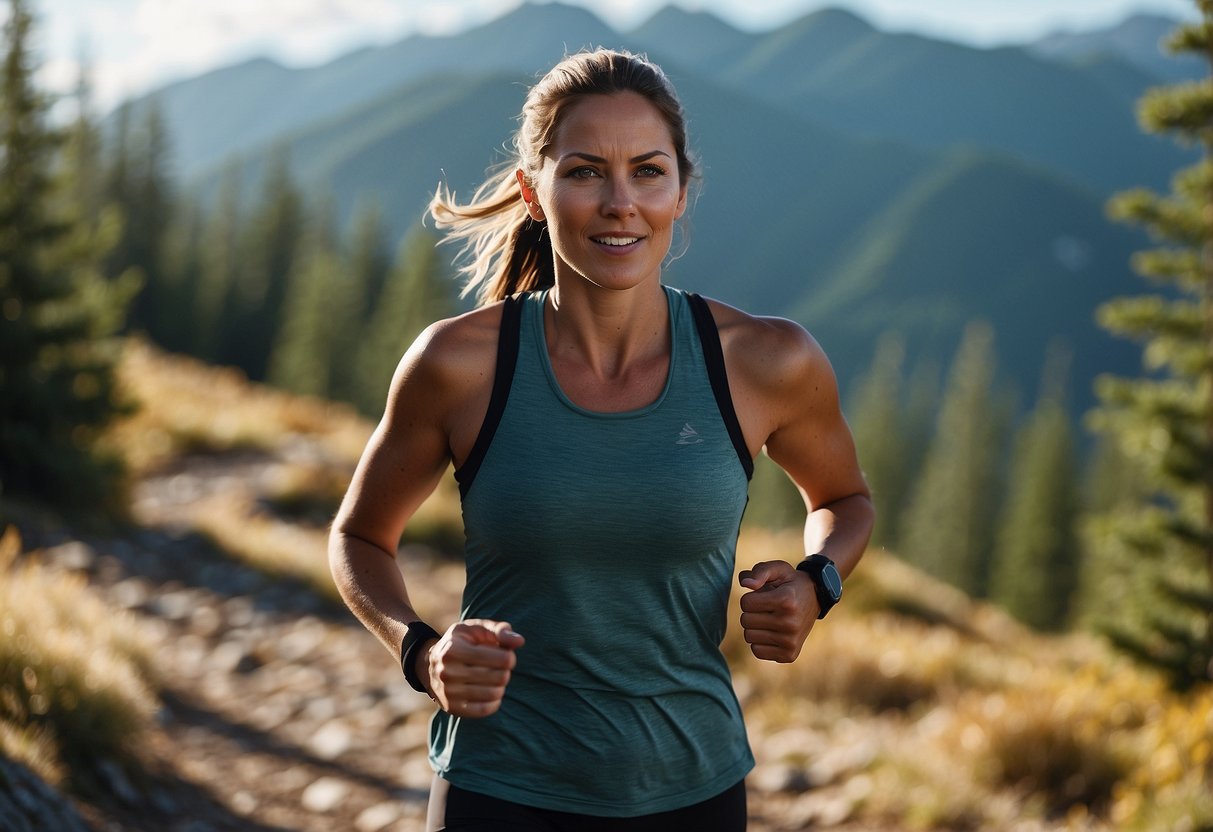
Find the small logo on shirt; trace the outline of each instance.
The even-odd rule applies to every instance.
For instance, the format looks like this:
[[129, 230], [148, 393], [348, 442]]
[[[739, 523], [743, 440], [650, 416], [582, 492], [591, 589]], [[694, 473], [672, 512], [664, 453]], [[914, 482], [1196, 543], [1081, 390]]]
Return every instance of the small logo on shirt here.
[[675, 444], [684, 445], [690, 445], [703, 443], [704, 439], [698, 435], [697, 431], [687, 422], [680, 432], [679, 437]]

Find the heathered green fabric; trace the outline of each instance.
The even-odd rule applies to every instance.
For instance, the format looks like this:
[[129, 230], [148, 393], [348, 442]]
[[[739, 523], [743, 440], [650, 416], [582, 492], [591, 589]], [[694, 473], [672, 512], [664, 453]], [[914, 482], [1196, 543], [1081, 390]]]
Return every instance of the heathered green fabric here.
[[463, 503], [467, 570], [462, 616], [507, 621], [526, 638], [500, 710], [488, 719], [459, 719], [439, 711], [430, 725], [430, 762], [441, 776], [462, 788], [519, 803], [562, 811], [624, 817], [682, 808], [712, 797], [740, 780], [754, 764], [720, 644], [724, 635], [737, 536], [749, 484], [714, 399], [686, 294], [667, 288], [673, 336], [671, 365], [665, 389], [652, 405], [625, 413], [592, 413], [573, 404], [559, 389], [546, 352], [542, 311], [546, 293], [533, 293], [524, 300], [519, 353], [513, 383], [500, 425]]

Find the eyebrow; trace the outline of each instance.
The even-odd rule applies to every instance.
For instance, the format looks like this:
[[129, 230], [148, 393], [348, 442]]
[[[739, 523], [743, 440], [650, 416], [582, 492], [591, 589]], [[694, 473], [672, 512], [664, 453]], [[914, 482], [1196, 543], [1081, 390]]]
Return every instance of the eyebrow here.
[[[560, 162], [572, 157], [580, 158], [587, 161], [599, 164], [605, 164], [608, 160], [602, 157], [591, 154], [578, 151], [573, 151], [562, 156]], [[669, 154], [661, 150], [655, 150], [633, 157], [629, 160], [629, 164], [638, 164], [649, 160], [657, 156], [663, 156], [670, 158]]]

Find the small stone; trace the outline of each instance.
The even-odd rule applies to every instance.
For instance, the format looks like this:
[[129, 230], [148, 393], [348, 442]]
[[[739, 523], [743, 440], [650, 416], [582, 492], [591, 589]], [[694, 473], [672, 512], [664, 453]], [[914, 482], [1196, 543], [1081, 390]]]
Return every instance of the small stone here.
[[222, 673], [248, 673], [260, 667], [261, 663], [244, 644], [234, 640], [229, 640], [221, 643], [212, 650], [209, 657], [209, 662], [213, 670]]
[[130, 578], [119, 582], [110, 589], [110, 598], [118, 606], [128, 609], [134, 609], [140, 607], [146, 603], [150, 594], [147, 582], [139, 578]]
[[301, 715], [301, 718], [306, 720], [325, 721], [332, 719], [337, 713], [337, 707], [335, 702], [330, 697], [318, 697], [310, 700], [305, 706]]
[[92, 547], [85, 543], [78, 541], [74, 541], [60, 545], [47, 552], [48, 557], [61, 567], [69, 570], [86, 571], [92, 568], [96, 560], [96, 552]]
[[256, 798], [250, 793], [246, 791], [239, 791], [234, 794], [231, 799], [231, 808], [238, 814], [247, 816], [253, 813], [257, 808], [259, 804]]
[[312, 783], [304, 790], [301, 800], [303, 807], [309, 811], [317, 813], [328, 813], [337, 807], [349, 792], [349, 785], [343, 781], [330, 777], [321, 777]]
[[189, 616], [194, 605], [194, 601], [186, 591], [164, 593], [153, 598], [150, 605], [152, 612], [162, 617], [175, 621], [183, 620]]
[[223, 622], [221, 617], [214, 607], [210, 605], [198, 605], [193, 611], [190, 617], [190, 627], [192, 631], [203, 637], [209, 637], [214, 635], [222, 628]]
[[749, 781], [758, 791], [771, 793], [784, 792], [798, 792], [805, 791], [809, 786], [808, 778], [800, 768], [788, 764], [777, 763], [758, 766], [749, 777]]
[[131, 784], [125, 773], [118, 764], [110, 760], [103, 760], [97, 765], [98, 772], [116, 796], [121, 800], [129, 805], [135, 806], [141, 804], [140, 795]]
[[355, 820], [355, 828], [360, 832], [380, 832], [395, 822], [401, 817], [402, 811], [399, 805], [395, 802], [385, 801], [372, 806], [362, 811]]
[[313, 736], [309, 743], [309, 747], [318, 758], [325, 760], [334, 760], [349, 749], [352, 744], [352, 737], [349, 728], [339, 720], [333, 720], [324, 724]]

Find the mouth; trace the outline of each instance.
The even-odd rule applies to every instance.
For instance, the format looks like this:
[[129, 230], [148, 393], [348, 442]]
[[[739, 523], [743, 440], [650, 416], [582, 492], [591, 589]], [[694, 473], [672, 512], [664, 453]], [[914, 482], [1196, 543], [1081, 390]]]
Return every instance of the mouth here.
[[625, 248], [638, 242], [643, 238], [637, 235], [615, 234], [601, 235], [591, 237], [591, 240], [598, 244], [614, 248]]

